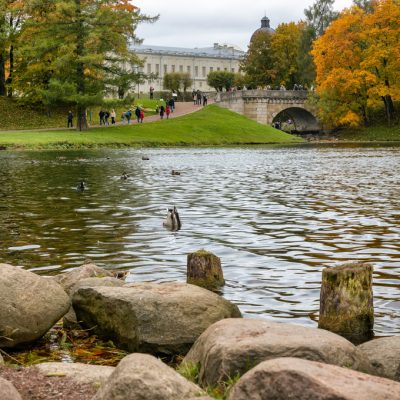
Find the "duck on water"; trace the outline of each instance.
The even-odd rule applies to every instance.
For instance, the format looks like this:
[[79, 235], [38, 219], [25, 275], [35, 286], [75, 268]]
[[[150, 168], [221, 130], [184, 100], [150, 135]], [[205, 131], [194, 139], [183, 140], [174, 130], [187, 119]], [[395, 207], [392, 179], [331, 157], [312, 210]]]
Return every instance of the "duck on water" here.
[[181, 229], [181, 223], [178, 211], [177, 210], [175, 206], [173, 209], [168, 209], [167, 216], [163, 224], [164, 227], [172, 231], [177, 231]]

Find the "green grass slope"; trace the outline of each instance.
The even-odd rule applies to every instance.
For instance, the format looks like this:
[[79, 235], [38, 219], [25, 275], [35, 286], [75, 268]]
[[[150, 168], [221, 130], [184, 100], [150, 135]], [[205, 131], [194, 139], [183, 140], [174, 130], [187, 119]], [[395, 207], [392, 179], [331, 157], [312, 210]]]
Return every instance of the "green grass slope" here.
[[31, 132], [0, 133], [0, 145], [10, 148], [43, 149], [114, 147], [199, 146], [213, 146], [257, 144], [286, 144], [304, 142], [299, 138], [279, 131], [269, 126], [259, 124], [245, 117], [214, 105], [210, 105], [200, 111], [178, 118], [145, 124], [92, 129], [85, 132], [77, 132], [72, 130]]
[[[0, 97], [0, 131], [15, 130], [40, 129], [62, 128], [67, 126], [67, 115], [69, 111], [67, 107], [60, 107], [52, 109], [49, 116], [45, 111], [35, 107], [23, 106], [13, 99]], [[141, 99], [136, 99], [132, 105], [128, 106], [124, 106], [120, 105], [116, 106], [106, 100], [104, 106], [96, 106], [91, 109], [91, 115], [93, 120], [92, 124], [99, 124], [99, 118], [98, 114], [101, 108], [105, 110], [110, 110], [115, 109], [117, 116], [117, 121], [121, 120], [121, 114], [129, 108], [133, 109], [134, 105], [139, 105], [147, 110], [146, 116], [155, 115], [155, 108], [160, 105], [166, 103], [157, 100]]]

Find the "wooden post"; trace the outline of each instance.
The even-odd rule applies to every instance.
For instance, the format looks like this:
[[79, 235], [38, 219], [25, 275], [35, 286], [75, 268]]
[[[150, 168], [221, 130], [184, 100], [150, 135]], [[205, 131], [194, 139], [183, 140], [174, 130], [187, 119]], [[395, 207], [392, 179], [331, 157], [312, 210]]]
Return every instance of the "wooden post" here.
[[192, 284], [209, 289], [216, 289], [224, 285], [225, 283], [221, 266], [221, 262], [220, 258], [205, 250], [200, 250], [196, 252], [189, 254], [187, 258], [187, 283]]
[[338, 334], [346, 338], [355, 343], [359, 343], [371, 339], [373, 335], [374, 314], [372, 282], [373, 266], [369, 264], [357, 263], [348, 263], [337, 267], [329, 268], [325, 268], [322, 273], [322, 282], [320, 298], [320, 305], [319, 328], [325, 329]]

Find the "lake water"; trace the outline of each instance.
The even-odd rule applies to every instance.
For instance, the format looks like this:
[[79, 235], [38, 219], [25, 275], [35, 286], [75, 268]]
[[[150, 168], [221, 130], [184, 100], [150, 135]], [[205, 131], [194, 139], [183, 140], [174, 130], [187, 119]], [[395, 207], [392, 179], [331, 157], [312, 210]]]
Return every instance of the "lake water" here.
[[[225, 297], [237, 303], [246, 316], [315, 325], [318, 315], [321, 272], [324, 267], [347, 261], [369, 261], [375, 266], [374, 283], [376, 317], [375, 332], [379, 335], [400, 334], [400, 147], [388, 145], [383, 147], [343, 147], [330, 145], [262, 148], [114, 150], [67, 152], [0, 152], [0, 261], [22, 266], [42, 274], [54, 274], [80, 265], [87, 257], [106, 268], [129, 269], [129, 281], [185, 281], [187, 254], [204, 247], [221, 257], [227, 284], [223, 291]], [[172, 233], [163, 229], [162, 224], [168, 206], [177, 206], [183, 225], [181, 232]], [[81, 178], [87, 182], [88, 189], [80, 194], [74, 189]], [[119, 179], [124, 170], [131, 175], [127, 182]], [[171, 176], [171, 169], [182, 171], [180, 176]], [[142, 155], [149, 155], [150, 161], [142, 161]]]

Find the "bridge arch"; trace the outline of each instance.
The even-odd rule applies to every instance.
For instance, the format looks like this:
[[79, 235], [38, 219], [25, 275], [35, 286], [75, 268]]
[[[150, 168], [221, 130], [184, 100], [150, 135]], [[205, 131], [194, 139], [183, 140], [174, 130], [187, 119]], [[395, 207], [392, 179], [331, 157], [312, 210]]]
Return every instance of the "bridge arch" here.
[[319, 130], [319, 124], [314, 111], [307, 102], [308, 91], [291, 91], [269, 90], [242, 90], [244, 91], [226, 92], [217, 94], [216, 101], [220, 106], [231, 110], [263, 124], [271, 125], [275, 119], [284, 113], [288, 114], [295, 123], [297, 132], [315, 132]]
[[286, 123], [290, 120], [293, 125], [292, 131], [304, 133], [315, 132], [319, 131], [319, 125], [317, 119], [311, 112], [304, 108], [298, 107], [288, 107], [279, 112], [272, 114], [273, 122], [277, 122]]

